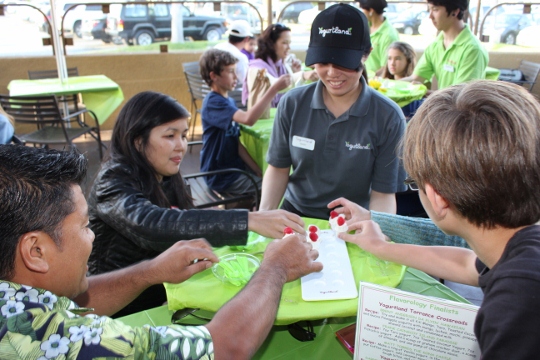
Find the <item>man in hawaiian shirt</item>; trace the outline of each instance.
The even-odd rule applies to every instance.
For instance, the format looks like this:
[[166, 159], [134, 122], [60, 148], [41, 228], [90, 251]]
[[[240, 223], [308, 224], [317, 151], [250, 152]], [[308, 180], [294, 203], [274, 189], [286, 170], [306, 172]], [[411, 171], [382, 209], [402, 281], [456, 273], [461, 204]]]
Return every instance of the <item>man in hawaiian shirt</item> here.
[[[274, 322], [283, 284], [322, 268], [322, 264], [313, 260], [319, 255], [304, 238], [295, 235], [268, 244], [262, 264], [251, 280], [239, 294], [217, 312], [212, 321], [203, 326], [183, 326], [177, 325], [133, 328], [103, 315], [113, 314], [127, 304], [149, 286], [164, 282], [181, 282], [219, 261], [205, 240], [180, 241], [156, 258], [118, 271], [86, 278], [87, 262], [95, 235], [88, 227], [87, 205], [79, 184], [85, 178], [86, 160], [81, 154], [13, 145], [0, 145], [0, 261], [0, 359], [103, 358], [171, 358], [188, 359], [247, 358], [253, 355], [265, 338]], [[231, 341], [230, 334], [235, 334], [235, 341]]]

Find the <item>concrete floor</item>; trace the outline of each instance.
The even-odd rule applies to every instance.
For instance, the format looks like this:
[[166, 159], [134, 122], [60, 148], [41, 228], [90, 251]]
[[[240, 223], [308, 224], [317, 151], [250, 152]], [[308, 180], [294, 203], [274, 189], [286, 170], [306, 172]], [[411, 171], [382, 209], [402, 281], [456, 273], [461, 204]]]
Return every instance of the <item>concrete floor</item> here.
[[[81, 152], [85, 153], [89, 160], [89, 165], [87, 178], [83, 186], [83, 192], [88, 195], [92, 185], [93, 181], [99, 170], [100, 164], [96, 142], [89, 139], [81, 142], [76, 145]], [[480, 305], [483, 298], [483, 294], [480, 288], [447, 281], [444, 284], [465, 298], [475, 305]], [[187, 151], [181, 166], [181, 172], [184, 174], [198, 172], [200, 163], [199, 157], [201, 146], [197, 145], [192, 147], [192, 152]], [[111, 131], [102, 131], [102, 137], [105, 144], [109, 147]], [[200, 139], [200, 126], [196, 131], [195, 136], [195, 140]], [[105, 153], [104, 158], [108, 157]]]

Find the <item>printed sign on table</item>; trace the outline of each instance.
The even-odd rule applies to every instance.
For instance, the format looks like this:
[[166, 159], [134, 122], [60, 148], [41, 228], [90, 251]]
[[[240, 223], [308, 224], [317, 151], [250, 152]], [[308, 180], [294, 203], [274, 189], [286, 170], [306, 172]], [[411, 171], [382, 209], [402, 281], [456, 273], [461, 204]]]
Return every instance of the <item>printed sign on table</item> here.
[[480, 350], [473, 330], [478, 307], [473, 305], [420, 295], [365, 282], [360, 282], [359, 304], [357, 321], [354, 360], [457, 360], [480, 359]]

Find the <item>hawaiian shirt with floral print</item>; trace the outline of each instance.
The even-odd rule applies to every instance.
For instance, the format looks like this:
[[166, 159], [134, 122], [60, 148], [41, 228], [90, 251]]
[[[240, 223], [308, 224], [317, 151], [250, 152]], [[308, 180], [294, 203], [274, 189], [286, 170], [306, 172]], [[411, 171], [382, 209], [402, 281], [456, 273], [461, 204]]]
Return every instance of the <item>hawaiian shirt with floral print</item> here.
[[138, 359], [214, 359], [213, 344], [209, 331], [203, 326], [186, 326], [176, 325], [153, 327], [149, 326], [139, 327], [130, 327], [118, 320], [92, 314], [83, 316], [77, 315], [92, 310], [80, 307], [66, 297], [58, 297], [48, 291], [14, 283], [0, 280], [0, 359], [73, 359], [77, 358], [88, 359], [94, 358], [113, 359], [123, 358]]

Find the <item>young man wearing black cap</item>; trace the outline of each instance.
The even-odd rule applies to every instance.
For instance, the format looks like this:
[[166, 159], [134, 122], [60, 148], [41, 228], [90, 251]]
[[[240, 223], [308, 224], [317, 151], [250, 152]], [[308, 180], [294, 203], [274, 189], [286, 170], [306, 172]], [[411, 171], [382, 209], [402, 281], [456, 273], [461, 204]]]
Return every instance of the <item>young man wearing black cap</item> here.
[[434, 25], [440, 33], [435, 41], [428, 46], [415, 68], [413, 75], [401, 80], [417, 81], [421, 82], [430, 81], [433, 75], [437, 77], [438, 88], [441, 89], [476, 79], [484, 79], [486, 69], [489, 59], [488, 53], [463, 20], [464, 11], [468, 8], [468, 0], [429, 0], [428, 5], [431, 19]]
[[362, 76], [363, 64], [371, 50], [370, 33], [367, 19], [361, 11], [349, 5], [337, 4], [321, 12], [313, 22], [309, 47], [307, 52], [306, 65], [313, 65], [321, 81], [291, 90], [280, 101], [275, 120], [267, 158], [269, 166], [263, 180], [261, 210], [276, 209], [285, 193], [282, 208], [303, 216], [326, 219], [328, 215], [327, 203], [339, 196], [349, 196], [370, 209], [392, 213], [396, 212], [395, 192], [406, 190], [403, 185], [404, 173], [396, 155], [397, 145], [404, 131], [405, 123], [402, 112], [394, 102], [369, 88]]

